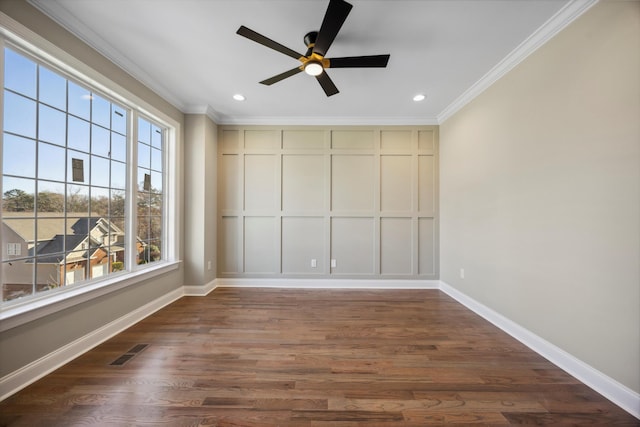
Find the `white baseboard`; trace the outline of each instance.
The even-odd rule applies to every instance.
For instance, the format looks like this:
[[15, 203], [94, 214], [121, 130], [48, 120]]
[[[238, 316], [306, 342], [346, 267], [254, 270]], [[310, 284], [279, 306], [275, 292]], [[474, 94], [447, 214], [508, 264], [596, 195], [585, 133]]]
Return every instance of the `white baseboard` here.
[[184, 296], [207, 296], [211, 292], [216, 289], [219, 285], [217, 283], [219, 279], [215, 279], [202, 286], [187, 285], [183, 286]]
[[513, 337], [539, 354], [634, 416], [640, 419], [640, 394], [632, 390], [549, 342], [456, 289], [444, 282], [440, 281], [440, 290]]
[[439, 289], [439, 280], [388, 280], [384, 279], [380, 280], [344, 279], [300, 279], [278, 278], [271, 279], [249, 278], [218, 278], [216, 281], [216, 287], [261, 287], [284, 288], [313, 289]]
[[0, 401], [5, 399], [67, 363], [114, 336], [183, 296], [183, 289], [179, 288], [123, 316], [31, 363], [7, 375], [0, 379]]

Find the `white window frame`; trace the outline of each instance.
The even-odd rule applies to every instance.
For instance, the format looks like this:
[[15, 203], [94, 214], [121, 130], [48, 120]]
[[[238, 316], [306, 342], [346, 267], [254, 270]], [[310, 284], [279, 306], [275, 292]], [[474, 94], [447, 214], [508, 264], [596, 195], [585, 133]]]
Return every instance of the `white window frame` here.
[[[163, 260], [142, 266], [129, 262], [128, 271], [108, 276], [104, 279], [56, 289], [13, 301], [0, 307], [0, 332], [46, 316], [178, 269], [180, 265], [179, 225], [181, 220], [179, 205], [179, 190], [181, 182], [178, 172], [181, 160], [178, 137], [181, 133], [181, 124], [145, 100], [127, 90], [0, 11], [0, 80], [4, 82], [4, 48], [8, 47], [25, 51], [49, 68], [67, 77], [80, 82], [116, 101], [129, 110], [130, 163], [137, 166], [133, 145], [137, 140], [136, 123], [138, 114], [164, 127], [164, 164], [163, 177], [164, 215]], [[135, 168], [130, 166], [128, 180], [129, 203], [135, 203]], [[134, 233], [135, 210], [130, 207], [126, 220], [128, 237]], [[3, 89], [0, 93], [0, 105], [4, 105]], [[2, 150], [0, 150], [0, 164], [2, 164]], [[0, 114], [0, 127], [2, 127], [2, 114]], [[0, 173], [0, 189], [2, 178]]]

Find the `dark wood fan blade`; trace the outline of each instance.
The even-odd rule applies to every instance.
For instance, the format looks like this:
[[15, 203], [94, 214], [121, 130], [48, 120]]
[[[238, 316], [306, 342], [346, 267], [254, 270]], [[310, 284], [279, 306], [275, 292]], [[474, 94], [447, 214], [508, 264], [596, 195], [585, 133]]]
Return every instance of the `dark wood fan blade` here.
[[237, 31], [237, 35], [238, 34], [260, 44], [270, 48], [291, 57], [295, 59], [300, 59], [303, 55], [264, 36], [242, 25]]
[[358, 68], [379, 67], [383, 68], [387, 66], [390, 56], [391, 55], [375, 55], [367, 56], [347, 57], [333, 58], [329, 59], [329, 68]]
[[337, 94], [339, 91], [333, 82], [329, 77], [325, 71], [320, 74], [316, 78], [322, 87], [327, 97]]
[[287, 71], [280, 74], [264, 80], [259, 83], [266, 85], [271, 85], [280, 81], [284, 79], [292, 76], [301, 72], [302, 70], [298, 67], [295, 68]]
[[352, 8], [352, 5], [343, 0], [330, 0], [329, 4], [322, 23], [312, 52], [324, 56], [333, 42], [349, 13]]

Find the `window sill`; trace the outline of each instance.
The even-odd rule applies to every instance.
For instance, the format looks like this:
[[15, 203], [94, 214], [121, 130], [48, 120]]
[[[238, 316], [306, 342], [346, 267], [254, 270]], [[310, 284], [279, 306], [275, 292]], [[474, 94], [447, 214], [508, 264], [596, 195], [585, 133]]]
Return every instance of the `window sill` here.
[[12, 305], [0, 310], [0, 333], [60, 311], [86, 302], [99, 297], [119, 290], [140, 282], [177, 270], [180, 266], [180, 261], [169, 261], [146, 269], [107, 279], [96, 283], [92, 283], [58, 291], [53, 294], [49, 294]]

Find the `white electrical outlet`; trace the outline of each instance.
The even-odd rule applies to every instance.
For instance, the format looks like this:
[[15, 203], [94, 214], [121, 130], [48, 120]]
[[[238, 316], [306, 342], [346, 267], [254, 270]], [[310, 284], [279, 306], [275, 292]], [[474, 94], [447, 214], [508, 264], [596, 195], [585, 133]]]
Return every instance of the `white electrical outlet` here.
[[332, 268], [336, 268], [337, 266], [337, 264], [336, 259], [331, 259], [331, 266]]
[[207, 264], [207, 269], [210, 270], [212, 269], [212, 263], [210, 259]]
[[463, 279], [465, 278], [465, 273], [464, 268], [460, 268], [460, 278]]
[[317, 266], [317, 260], [315, 259], [311, 259], [311, 266], [312, 268], [316, 268]]

